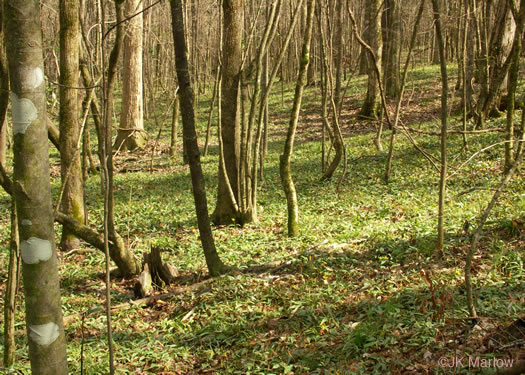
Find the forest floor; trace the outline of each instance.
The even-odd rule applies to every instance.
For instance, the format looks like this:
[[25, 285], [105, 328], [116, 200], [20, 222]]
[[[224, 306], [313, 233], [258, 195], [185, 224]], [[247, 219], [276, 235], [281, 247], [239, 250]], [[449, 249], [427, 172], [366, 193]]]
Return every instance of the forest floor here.
[[[503, 147], [493, 147], [457, 170], [473, 153], [504, 138], [502, 132], [469, 136], [469, 151], [463, 150], [461, 135], [450, 136], [451, 177], [448, 182], [445, 258], [436, 261], [435, 253], [438, 173], [401, 134], [397, 143], [391, 183], [383, 183], [386, 152], [377, 152], [373, 143], [375, 124], [355, 120], [365, 84], [363, 76], [350, 81], [342, 119], [348, 158], [347, 176], [337, 190], [338, 173], [332, 182], [321, 182], [321, 161], [319, 88], [308, 87], [292, 164], [300, 208], [300, 237], [289, 239], [286, 234], [286, 202], [279, 178], [278, 165], [293, 95], [293, 85], [277, 86], [271, 102], [272, 132], [259, 197], [260, 222], [241, 227], [234, 225], [214, 228], [215, 241], [224, 262], [241, 270], [268, 263], [283, 265], [251, 273], [237, 272], [206, 282], [203, 286], [145, 306], [133, 306], [113, 313], [117, 374], [464, 374], [493, 370], [493, 365], [483, 369], [484, 360], [524, 357], [524, 336], [518, 336], [519, 324], [512, 324], [525, 315], [525, 188], [524, 169], [511, 183], [491, 215], [473, 265], [476, 307], [481, 318], [474, 327], [468, 317], [463, 275], [464, 261], [471, 237], [462, 230], [466, 219], [475, 227], [477, 217], [488, 202], [501, 177]], [[168, 156], [168, 116], [159, 118], [165, 128], [157, 145], [158, 121], [149, 120], [151, 139], [147, 149], [137, 154], [120, 153], [116, 161], [115, 192], [117, 229], [138, 257], [153, 246], [163, 249], [163, 260], [177, 268], [180, 281], [157, 289], [156, 294], [173, 292], [208, 278], [195, 219], [188, 167], [182, 165], [180, 154], [174, 160]], [[82, 348], [84, 374], [107, 373], [106, 325], [102, 312], [105, 286], [103, 280], [104, 258], [100, 252], [86, 247], [75, 253], [59, 254], [63, 311], [68, 320], [66, 327], [70, 373], [80, 374]], [[424, 67], [410, 72], [403, 122], [412, 127], [438, 131], [440, 85], [437, 67]], [[9, 227], [9, 197], [0, 191], [0, 294], [4, 293], [7, 263]], [[85, 186], [90, 225], [101, 230], [103, 209], [99, 176], [92, 176]], [[209, 155], [202, 158], [211, 213], [215, 204], [218, 160], [216, 142], [211, 145]], [[17, 371], [29, 373], [22, 296], [17, 317]], [[113, 278], [112, 299], [115, 305], [134, 300], [133, 281]], [[439, 158], [439, 137], [419, 134], [414, 136], [419, 145]], [[210, 96], [201, 98], [198, 114], [202, 145]], [[53, 189], [55, 200], [59, 190], [58, 154], [52, 149]], [[451, 128], [460, 128], [460, 119], [451, 112]], [[503, 126], [504, 118], [491, 120], [490, 128]], [[386, 149], [390, 131], [385, 131], [382, 143]], [[454, 358], [466, 358], [455, 368]], [[459, 99], [452, 94], [456, 108]]]

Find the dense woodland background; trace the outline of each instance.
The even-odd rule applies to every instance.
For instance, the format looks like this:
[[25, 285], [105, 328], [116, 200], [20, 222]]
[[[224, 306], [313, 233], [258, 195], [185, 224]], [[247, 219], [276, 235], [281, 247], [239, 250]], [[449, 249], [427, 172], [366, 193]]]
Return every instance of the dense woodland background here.
[[[522, 56], [525, 15], [525, 0], [266, 0], [157, 0], [2, 0], [0, 50], [0, 258], [4, 341], [0, 373], [66, 374], [443, 374], [456, 373], [519, 374], [525, 372], [525, 181], [522, 167], [525, 119]], [[455, 357], [477, 359], [476, 365], [453, 362]]]

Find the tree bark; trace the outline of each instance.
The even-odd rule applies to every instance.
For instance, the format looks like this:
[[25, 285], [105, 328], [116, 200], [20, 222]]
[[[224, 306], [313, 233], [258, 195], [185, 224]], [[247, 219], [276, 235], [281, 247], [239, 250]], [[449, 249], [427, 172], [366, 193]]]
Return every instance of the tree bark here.
[[188, 67], [187, 48], [184, 30], [184, 22], [182, 4], [182, 0], [173, 0], [170, 2], [175, 52], [176, 69], [179, 86], [180, 104], [182, 117], [183, 131], [183, 140], [187, 147], [196, 212], [201, 241], [205, 257], [209, 272], [212, 276], [217, 276], [227, 271], [227, 267], [222, 263], [216, 250], [210, 224], [204, 180], [200, 159], [200, 154], [197, 139], [195, 124], [193, 100], [193, 95]]
[[[371, 48], [376, 58], [376, 59], [379, 68], [382, 64], [382, 48], [381, 25], [381, 17], [379, 16], [381, 4], [380, 0], [371, 0], [366, 2], [366, 12], [368, 31], [365, 35], [365, 41]], [[380, 109], [378, 98], [379, 89], [378, 84], [378, 77], [370, 57], [367, 53], [368, 63], [368, 75], [367, 92], [366, 97], [359, 114], [362, 118], [374, 119], [378, 117]]]
[[10, 243], [7, 282], [5, 294], [4, 309], [4, 366], [11, 367], [15, 361], [16, 346], [15, 337], [16, 301], [16, 297], [19, 283], [20, 263], [20, 255], [19, 238], [15, 199], [12, 197], [11, 218], [11, 224]]
[[[224, 163], [219, 161], [219, 177], [217, 202], [213, 217], [214, 224], [223, 225], [242, 221], [240, 213], [232, 199], [229, 193], [226, 178], [228, 179], [234, 196], [237, 200], [240, 195], [240, 179], [239, 173], [240, 161], [241, 111], [240, 79], [242, 58], [241, 46], [243, 31], [243, 0], [223, 0], [223, 23], [224, 35], [222, 49], [222, 92], [221, 109], [222, 117], [221, 122], [222, 138]], [[226, 173], [222, 172], [223, 164], [226, 168]]]
[[[62, 211], [80, 222], [84, 222], [84, 195], [80, 152], [77, 148], [80, 134], [78, 87], [79, 83], [79, 5], [78, 0], [60, 0], [59, 6], [60, 28], [60, 78], [59, 95], [60, 99], [59, 120], [60, 131], [59, 139], [61, 159], [61, 177], [63, 186], [63, 195], [60, 203]], [[65, 251], [78, 247], [79, 242], [77, 238], [65, 228], [63, 228], [60, 248]]]
[[[123, 76], [122, 105], [120, 117], [120, 124], [115, 143], [114, 148], [117, 149], [133, 151], [144, 147], [147, 141], [147, 135], [144, 129], [143, 112], [143, 74], [142, 70], [143, 40], [143, 14], [142, 13], [127, 21], [127, 26], [123, 42]], [[125, 12], [127, 18], [141, 11], [143, 7], [142, 0], [127, 0], [125, 3]]]
[[304, 87], [306, 83], [308, 68], [310, 61], [310, 48], [312, 33], [315, 4], [315, 0], [309, 0], [307, 6], [307, 17], [305, 34], [299, 72], [296, 85], [294, 101], [283, 153], [280, 157], [280, 177], [287, 200], [288, 214], [288, 236], [293, 237], [299, 235], [298, 205], [296, 191], [291, 172], [291, 158], [293, 151], [293, 146], [303, 97]]
[[443, 36], [442, 34], [440, 10], [439, 5], [439, 0], [432, 0], [433, 10], [433, 15], [435, 26], [437, 45], [439, 51], [442, 86], [441, 101], [441, 143], [440, 147], [441, 157], [441, 167], [439, 187], [438, 214], [437, 241], [435, 247], [439, 254], [443, 254], [445, 236], [444, 225], [445, 211], [446, 185], [448, 164], [447, 155], [447, 139], [448, 117], [448, 78]]
[[53, 228], [53, 214], [50, 183], [46, 115], [46, 99], [44, 78], [40, 5], [38, 1], [24, 0], [8, 0], [4, 2], [5, 10], [5, 32], [9, 64], [14, 142], [14, 178], [13, 189], [17, 209], [26, 307], [26, 320], [29, 348], [29, 357], [33, 374], [63, 375], [68, 373], [65, 336], [63, 326], [58, 271]]
[[123, 36], [122, 30], [123, 12], [121, 3], [115, 1], [115, 7], [117, 22], [115, 43], [109, 57], [107, 72], [107, 82], [105, 86], [104, 104], [103, 109], [104, 113], [100, 131], [98, 134], [99, 140], [99, 156], [104, 170], [104, 189], [108, 199], [105, 199], [105, 219], [109, 236], [109, 240], [114, 243], [125, 262], [120, 270], [124, 276], [131, 276], [141, 272], [139, 264], [116, 231], [114, 218], [113, 165], [112, 140], [112, 117], [114, 94], [114, 88], [116, 81], [117, 65], [122, 46]]
[[0, 164], [5, 165], [7, 149], [7, 112], [9, 101], [9, 81], [8, 66], [4, 40], [3, 17], [3, 10], [0, 5]]
[[399, 0], [385, 0], [384, 5], [384, 18], [383, 30], [384, 41], [383, 48], [384, 50], [383, 57], [385, 93], [387, 97], [395, 98], [399, 95], [400, 89], [400, 72], [399, 59], [401, 31], [401, 5]]

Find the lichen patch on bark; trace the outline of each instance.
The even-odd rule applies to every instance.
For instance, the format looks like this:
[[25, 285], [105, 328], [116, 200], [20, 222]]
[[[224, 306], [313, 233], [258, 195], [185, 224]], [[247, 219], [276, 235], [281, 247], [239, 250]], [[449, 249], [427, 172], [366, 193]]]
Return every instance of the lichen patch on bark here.
[[32, 90], [38, 88], [44, 81], [44, 74], [42, 69], [38, 68], [23, 68], [24, 72], [22, 75], [22, 88]]
[[21, 255], [24, 263], [29, 264], [36, 264], [42, 261], [46, 261], [50, 259], [52, 255], [52, 249], [51, 244], [49, 241], [41, 239], [34, 237], [30, 237], [29, 239], [21, 243]]
[[11, 96], [12, 111], [13, 125], [13, 131], [14, 135], [19, 134], [25, 134], [25, 133], [32, 122], [36, 120], [38, 116], [38, 111], [32, 101], [26, 98], [20, 98], [12, 91]]
[[59, 334], [59, 328], [57, 324], [51, 322], [46, 324], [38, 325], [29, 325], [29, 331], [30, 331], [29, 335], [32, 341], [39, 345], [46, 346], [51, 344], [58, 338]]

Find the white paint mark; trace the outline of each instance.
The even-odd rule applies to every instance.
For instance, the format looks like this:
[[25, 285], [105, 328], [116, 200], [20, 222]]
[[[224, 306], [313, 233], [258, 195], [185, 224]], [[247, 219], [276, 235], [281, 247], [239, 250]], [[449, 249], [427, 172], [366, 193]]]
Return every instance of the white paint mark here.
[[32, 226], [32, 221], [27, 219], [23, 219], [22, 221], [22, 225], [27, 226]]
[[29, 326], [30, 335], [29, 335], [32, 341], [39, 345], [46, 346], [51, 344], [58, 338], [59, 334], [59, 328], [57, 324], [52, 322], [47, 324], [39, 325], [33, 325]]
[[37, 119], [38, 115], [38, 111], [37, 109], [31, 100], [24, 98], [19, 98], [13, 91], [11, 94], [12, 109], [13, 125], [13, 134], [24, 134], [33, 121]]
[[29, 90], [35, 89], [41, 85], [44, 81], [44, 74], [41, 68], [23, 68], [21, 76], [21, 84], [24, 89], [31, 89]]
[[42, 261], [46, 261], [50, 259], [52, 255], [51, 243], [49, 241], [41, 239], [34, 237], [30, 237], [29, 239], [21, 243], [21, 254], [23, 261], [27, 264], [36, 264]]

